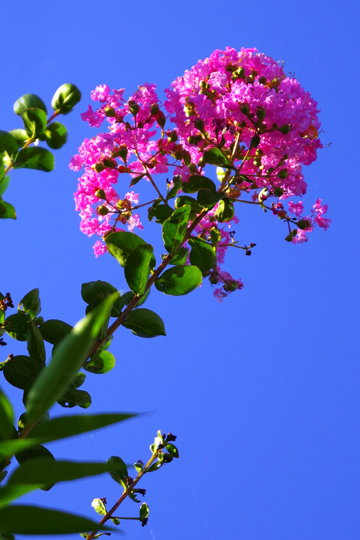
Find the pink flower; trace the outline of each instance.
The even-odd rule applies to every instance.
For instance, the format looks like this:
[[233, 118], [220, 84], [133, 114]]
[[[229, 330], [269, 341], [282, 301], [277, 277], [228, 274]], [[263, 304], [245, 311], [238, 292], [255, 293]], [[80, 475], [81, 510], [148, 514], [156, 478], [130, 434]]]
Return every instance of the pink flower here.
[[302, 201], [300, 201], [297, 203], [293, 203], [293, 201], [289, 201], [289, 212], [297, 216], [297, 217], [301, 215], [303, 211], [304, 206]]
[[101, 255], [108, 252], [106, 245], [100, 241], [96, 241], [96, 242], [93, 247], [95, 256], [97, 258]]
[[91, 93], [91, 98], [93, 101], [97, 101], [102, 102], [106, 101], [110, 92], [110, 88], [105, 84], [96, 87]]
[[139, 228], [141, 230], [144, 228], [140, 221], [140, 217], [139, 214], [133, 214], [129, 219], [127, 223], [128, 230], [131, 232], [133, 232], [135, 227]]
[[75, 171], [80, 171], [83, 165], [83, 160], [81, 156], [77, 154], [71, 158], [69, 165], [69, 168]]

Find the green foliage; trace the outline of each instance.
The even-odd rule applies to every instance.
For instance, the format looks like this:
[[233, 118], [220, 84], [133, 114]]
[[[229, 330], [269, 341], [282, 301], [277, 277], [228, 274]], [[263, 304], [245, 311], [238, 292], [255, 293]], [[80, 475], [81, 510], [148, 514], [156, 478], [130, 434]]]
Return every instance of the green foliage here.
[[74, 84], [66, 83], [59, 87], [55, 93], [52, 99], [51, 105], [54, 110], [60, 114], [66, 115], [71, 112], [74, 107], [81, 99], [81, 92]]
[[11, 361], [5, 364], [3, 371], [5, 379], [12, 385], [16, 387], [24, 390], [30, 382], [34, 380], [43, 368], [43, 365], [38, 360], [27, 356], [19, 355], [13, 357]]
[[171, 216], [173, 212], [173, 208], [168, 205], [164, 204], [155, 204], [149, 209], [148, 213], [148, 217], [150, 221], [154, 218], [157, 223], [159, 223], [163, 224], [165, 220], [166, 220]]
[[14, 169], [26, 168], [40, 170], [46, 172], [51, 172], [54, 168], [54, 157], [52, 153], [46, 149], [38, 146], [36, 147], [28, 147], [20, 150], [14, 163]]
[[175, 266], [162, 273], [160, 277], [155, 282], [155, 287], [160, 291], [166, 294], [176, 296], [188, 294], [197, 288], [202, 283], [202, 275], [200, 269], [195, 266]]
[[216, 252], [215, 248], [210, 245], [205, 241], [199, 238], [189, 238], [189, 245], [191, 246], [190, 259], [191, 264], [199, 268], [204, 275], [213, 268], [216, 263]]
[[103, 374], [107, 373], [112, 370], [115, 365], [115, 359], [113, 355], [109, 352], [105, 350], [96, 351], [90, 358], [83, 367], [87, 371], [96, 374]]
[[10, 336], [16, 340], [21, 341], [27, 341], [27, 332], [28, 328], [31, 323], [31, 318], [27, 313], [23, 312], [19, 312], [6, 317], [6, 326], [5, 330]]
[[112, 470], [110, 471], [110, 475], [114, 481], [121, 485], [126, 490], [127, 488], [126, 479], [129, 475], [128, 473], [127, 466], [121, 458], [117, 456], [111, 456], [107, 461], [107, 463], [112, 465]]
[[233, 202], [228, 199], [224, 199], [219, 201], [218, 207], [216, 210], [214, 215], [216, 219], [220, 222], [224, 222], [228, 221], [232, 219], [234, 215], [234, 206]]
[[16, 140], [12, 134], [6, 131], [0, 130], [0, 158], [5, 160], [6, 164], [7, 164], [18, 155], [18, 145]]
[[38, 96], [34, 94], [29, 93], [22, 96], [16, 101], [13, 107], [15, 113], [21, 116], [24, 111], [30, 108], [38, 108], [42, 110], [47, 114], [47, 109], [45, 104], [42, 99]]
[[183, 182], [182, 187], [182, 191], [186, 193], [195, 193], [201, 189], [208, 189], [215, 192], [216, 190], [216, 186], [214, 182], [210, 179], [204, 176], [194, 175], [190, 177], [188, 182]]
[[[10, 203], [6, 202], [0, 198], [0, 219], [16, 219], [16, 212], [14, 207]], [[6, 189], [7, 185], [5, 188]]]
[[10, 438], [12, 435], [13, 431], [14, 415], [12, 407], [10, 402], [4, 393], [0, 390], [0, 440]]
[[58, 122], [52, 122], [47, 128], [41, 135], [40, 140], [45, 140], [48, 145], [51, 149], [58, 149], [62, 148], [67, 141], [68, 133], [66, 127], [62, 124]]
[[39, 289], [35, 288], [25, 295], [18, 305], [18, 310], [24, 311], [24, 312], [28, 313], [31, 318], [36, 317], [41, 311], [41, 305], [39, 295]]
[[223, 193], [215, 192], [208, 189], [200, 189], [197, 196], [197, 201], [200, 206], [207, 209], [208, 210], [212, 208], [217, 202], [225, 196]]
[[44, 341], [42, 336], [37, 326], [33, 323], [31, 323], [27, 331], [27, 349], [30, 356], [35, 359], [45, 364], [46, 359], [46, 355]]
[[167, 251], [173, 256], [177, 250], [183, 242], [186, 234], [189, 222], [191, 207], [187, 205], [181, 207], [174, 211], [172, 215], [163, 223], [163, 237], [164, 245]]
[[21, 116], [23, 120], [26, 133], [30, 139], [31, 138], [36, 139], [45, 131], [47, 123], [47, 116], [45, 112], [41, 109], [37, 108], [28, 108], [22, 112]]
[[227, 157], [217, 148], [212, 148], [204, 152], [203, 156], [205, 163], [225, 167], [230, 165], [230, 163]]
[[40, 325], [39, 329], [44, 340], [54, 345], [60, 341], [72, 330], [72, 326], [60, 320], [52, 319], [46, 321]]
[[139, 245], [128, 255], [125, 266], [125, 277], [128, 285], [134, 294], [140, 296], [144, 294], [146, 285], [148, 280], [154, 256], [153, 253], [153, 247], [148, 244], [144, 245]]
[[150, 338], [162, 335], [166, 335], [164, 324], [161, 318], [157, 314], [150, 310], [143, 308], [138, 308], [127, 315], [123, 323], [123, 327], [130, 329], [132, 333], [140, 337]]
[[105, 238], [106, 245], [110, 253], [117, 259], [121, 266], [125, 267], [126, 261], [128, 256], [134, 249], [140, 245], [147, 245], [145, 241], [140, 237], [133, 233], [125, 231], [120, 231], [111, 234]]

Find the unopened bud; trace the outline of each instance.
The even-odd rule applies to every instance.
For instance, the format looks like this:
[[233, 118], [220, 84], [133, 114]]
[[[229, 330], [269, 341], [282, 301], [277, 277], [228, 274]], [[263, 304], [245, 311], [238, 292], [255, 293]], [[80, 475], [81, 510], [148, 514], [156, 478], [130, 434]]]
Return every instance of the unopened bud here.
[[98, 197], [100, 199], [106, 199], [106, 195], [104, 190], [102, 189], [98, 189], [95, 193], [96, 197]]
[[249, 105], [246, 103], [242, 103], [244, 104], [240, 104], [240, 108], [241, 112], [247, 116], [249, 115], [250, 111]]
[[311, 223], [307, 220], [300, 220], [297, 222], [297, 226], [301, 229], [305, 229], [311, 226]]
[[256, 134], [256, 135], [253, 136], [250, 142], [250, 148], [256, 148], [260, 143], [260, 136]]
[[279, 187], [275, 187], [274, 190], [274, 195], [278, 197], [281, 197], [283, 195], [284, 191], [283, 189]]
[[94, 167], [96, 171], [96, 172], [100, 173], [101, 172], [105, 169], [105, 165], [104, 167], [103, 163], [96, 163]]
[[266, 114], [266, 110], [264, 108], [260, 107], [257, 108], [256, 116], [257, 116], [259, 120], [263, 120], [265, 118]]
[[292, 242], [293, 238], [292, 234], [290, 234], [286, 236], [285, 239], [287, 242]]
[[287, 212], [284, 210], [280, 210], [278, 213], [278, 217], [281, 219], [286, 219], [287, 217]]
[[158, 124], [161, 128], [164, 128], [166, 121], [165, 115], [163, 113], [159, 113], [159, 114], [156, 120]]
[[158, 105], [157, 104], [153, 104], [150, 109], [151, 115], [154, 115], [158, 113], [159, 111], [160, 110]]
[[195, 163], [191, 163], [190, 162], [189, 167], [190, 172], [195, 173], [197, 172], [197, 165]]
[[261, 84], [265, 84], [267, 81], [266, 77], [262, 76], [259, 78], [259, 83]]
[[189, 152], [184, 152], [183, 157], [183, 159], [186, 165], [189, 166], [191, 163], [191, 156]]
[[107, 215], [110, 211], [109, 210], [106, 206], [102, 205], [103, 206], [98, 207], [97, 211], [99, 215], [103, 216]]
[[283, 169], [279, 171], [278, 176], [279, 178], [283, 179], [287, 178], [288, 174], [288, 170], [287, 169]]
[[283, 134], [287, 134], [289, 133], [291, 129], [291, 125], [289, 124], [285, 124], [283, 125], [279, 128], [278, 128], [281, 133]]
[[114, 108], [109, 106], [105, 108], [105, 113], [107, 117], [116, 117], [116, 113]]
[[195, 128], [202, 132], [204, 129], [204, 121], [202, 119], [198, 118], [196, 118], [194, 124]]
[[103, 165], [108, 168], [115, 169], [117, 166], [116, 162], [115, 162], [111, 159], [107, 158], [103, 160]]
[[169, 134], [169, 138], [170, 142], [176, 142], [178, 140], [178, 136], [176, 132], [174, 131], [173, 131]]
[[129, 100], [129, 109], [131, 113], [135, 116], [136, 116], [140, 109], [140, 107], [135, 101], [131, 100], [130, 102]]

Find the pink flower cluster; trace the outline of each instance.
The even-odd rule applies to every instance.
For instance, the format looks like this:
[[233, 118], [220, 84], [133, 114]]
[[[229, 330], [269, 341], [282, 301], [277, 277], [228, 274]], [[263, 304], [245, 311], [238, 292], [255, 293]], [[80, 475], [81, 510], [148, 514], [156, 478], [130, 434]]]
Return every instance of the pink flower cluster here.
[[[80, 117], [94, 127], [99, 127], [106, 118], [109, 123], [109, 130], [83, 142], [77, 155], [71, 159], [70, 168], [77, 171], [84, 168], [75, 196], [76, 208], [81, 217], [80, 229], [86, 234], [100, 237], [94, 247], [96, 257], [105, 252], [104, 235], [124, 224], [131, 231], [143, 228], [139, 214], [135, 212], [139, 204], [139, 196], [132, 191], [120, 196], [115, 188], [120, 176], [125, 174], [130, 180], [130, 187], [145, 177], [153, 185], [158, 199], [165, 200], [166, 191], [173, 182], [160, 177], [159, 183], [154, 176], [171, 171], [173, 175], [179, 175], [184, 184], [193, 175], [212, 174], [206, 152], [213, 149], [225, 156], [224, 169], [219, 175], [220, 189], [232, 202], [249, 200], [264, 207], [268, 198], [276, 198], [270, 209], [289, 224], [290, 239], [294, 244], [307, 241], [306, 232], [310, 232], [315, 225], [327, 229], [331, 220], [323, 217], [328, 207], [317, 200], [310, 215], [303, 217], [303, 202], [290, 200], [287, 211], [283, 206], [287, 198], [305, 195], [307, 185], [303, 179], [302, 165], [307, 165], [316, 159], [317, 149], [321, 147], [317, 104], [294, 77], [286, 75], [282, 65], [254, 49], [243, 49], [239, 52], [228, 47], [224, 51], [217, 50], [208, 58], [199, 62], [182, 76], [177, 78], [166, 92], [166, 100], [163, 107], [152, 84], [143, 84], [126, 102], [123, 97], [124, 89], [110, 91], [108, 86], [100, 85], [91, 94], [92, 99], [100, 104], [96, 111], [91, 107]], [[195, 228], [193, 233], [210, 241], [210, 231], [215, 228], [221, 238], [216, 245], [217, 264], [210, 275], [210, 282], [221, 284], [221, 289], [216, 289], [216, 297], [220, 300], [235, 289], [241, 289], [244, 285], [221, 269], [226, 250], [234, 243], [232, 227], [239, 221], [234, 213], [221, 223], [216, 216], [217, 204], [207, 214]], [[169, 120], [173, 125], [164, 127]], [[290, 224], [298, 228], [291, 231]]]

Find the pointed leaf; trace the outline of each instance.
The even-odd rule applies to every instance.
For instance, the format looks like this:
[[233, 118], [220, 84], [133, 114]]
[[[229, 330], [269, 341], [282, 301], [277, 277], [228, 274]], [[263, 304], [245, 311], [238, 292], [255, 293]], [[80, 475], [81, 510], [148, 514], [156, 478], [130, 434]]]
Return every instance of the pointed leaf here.
[[83, 367], [87, 371], [96, 374], [104, 374], [112, 370], [115, 365], [115, 358], [109, 351], [103, 350], [101, 351], [97, 351], [94, 353]]
[[[5, 176], [0, 182], [0, 198], [3, 196], [7, 189], [10, 181], [10, 176]], [[1, 179], [1, 175], [0, 173], [0, 177]], [[3, 201], [2, 201], [3, 203], [5, 202]]]
[[121, 458], [117, 456], [111, 456], [107, 461], [107, 463], [111, 464], [113, 468], [110, 474], [113, 480], [121, 485], [126, 490], [127, 488], [126, 479], [129, 475], [128, 474], [127, 466]]
[[97, 308], [78, 323], [64, 339], [60, 342], [55, 351], [49, 365], [38, 377], [29, 392], [26, 403], [30, 422], [34, 421], [47, 411], [63, 393], [73, 378], [84, 363], [91, 347], [109, 314], [109, 313], [116, 298], [116, 294], [108, 298]]
[[188, 294], [197, 288], [202, 283], [202, 275], [200, 269], [195, 266], [175, 266], [165, 271], [155, 282], [155, 287], [160, 291], [166, 294], [178, 296]]
[[189, 244], [191, 247], [190, 260], [191, 264], [199, 268], [202, 273], [206, 273], [210, 271], [216, 263], [216, 252], [215, 248], [211, 246], [206, 242], [199, 238], [189, 238]]
[[114, 530], [106, 526], [100, 527], [98, 523], [94, 521], [84, 517], [60, 511], [34, 506], [15, 505], [0, 509], [0, 519], [2, 534], [6, 533], [38, 535], [67, 534], [85, 532], [95, 530]]
[[17, 309], [27, 313], [33, 318], [39, 314], [41, 310], [41, 305], [39, 295], [39, 289], [35, 288], [25, 295], [20, 302]]
[[10, 402], [4, 393], [0, 390], [0, 439], [10, 439], [13, 433], [13, 429], [14, 417], [13, 410]]
[[150, 274], [151, 263], [154, 256], [153, 253], [153, 247], [148, 244], [144, 245], [140, 245], [129, 254], [126, 261], [125, 270], [125, 277], [128, 285], [133, 292], [139, 296], [144, 294], [146, 285]]
[[20, 151], [15, 161], [14, 165], [14, 169], [26, 168], [44, 171], [45, 172], [51, 172], [54, 168], [54, 157], [52, 153], [46, 149], [39, 146], [35, 147], [28, 147]]
[[216, 210], [214, 215], [216, 219], [220, 222], [224, 222], [229, 221], [234, 217], [234, 206], [233, 202], [228, 199], [223, 199], [225, 200], [220, 200], [218, 204], [218, 208]]
[[33, 323], [28, 327], [27, 334], [27, 349], [30, 356], [35, 359], [45, 364], [46, 356], [45, 347], [43, 338], [37, 326]]
[[164, 324], [161, 318], [157, 314], [152, 311], [145, 308], [138, 308], [128, 314], [123, 323], [123, 327], [130, 329], [132, 333], [140, 337], [149, 338], [155, 337], [161, 335], [166, 335]]
[[186, 234], [189, 223], [189, 219], [191, 207], [187, 205], [181, 207], [174, 211], [170, 218], [165, 221], [163, 225], [163, 238], [165, 247], [170, 254], [174, 254], [183, 242]]
[[181, 189], [182, 182], [181, 177], [180, 175], [175, 175], [173, 179], [173, 186], [169, 191], [166, 198], [167, 201], [175, 197], [180, 189]]

